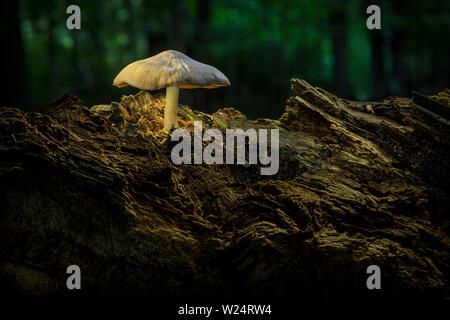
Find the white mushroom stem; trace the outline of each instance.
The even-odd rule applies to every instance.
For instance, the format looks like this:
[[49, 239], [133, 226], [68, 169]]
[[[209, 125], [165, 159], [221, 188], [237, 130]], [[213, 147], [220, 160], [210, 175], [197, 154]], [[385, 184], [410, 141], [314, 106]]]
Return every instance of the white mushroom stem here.
[[170, 130], [172, 126], [176, 126], [177, 122], [178, 103], [179, 93], [179, 87], [177, 86], [171, 86], [166, 88], [166, 100], [164, 116], [164, 127], [166, 130]]

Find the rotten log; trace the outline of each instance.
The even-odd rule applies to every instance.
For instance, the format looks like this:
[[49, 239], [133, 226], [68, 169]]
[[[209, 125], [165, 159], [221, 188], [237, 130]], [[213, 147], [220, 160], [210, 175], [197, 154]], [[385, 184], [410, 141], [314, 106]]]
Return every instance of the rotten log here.
[[450, 110], [448, 107], [441, 104], [414, 90], [412, 94], [413, 98], [413, 102], [419, 105], [424, 107], [440, 116], [444, 117], [445, 119], [450, 120]]
[[164, 97], [142, 92], [110, 104], [85, 107], [77, 97], [68, 94], [38, 112], [26, 112], [13, 108], [0, 108], [0, 276], [5, 292], [19, 294], [64, 295], [66, 275], [62, 270], [74, 263], [81, 266], [85, 276], [84, 295], [137, 296], [219, 299], [251, 297], [283, 300], [288, 296], [314, 299], [366, 297], [370, 294], [365, 286], [367, 266], [374, 264], [381, 266], [383, 274], [383, 297], [416, 296], [438, 299], [448, 298], [450, 273], [449, 206], [449, 162], [450, 138], [448, 126], [415, 110], [411, 98], [392, 98], [373, 103], [393, 112], [366, 112], [356, 103], [338, 97], [295, 78], [292, 83], [295, 96], [287, 100], [285, 113], [278, 119], [249, 120], [236, 109], [226, 108], [209, 115], [180, 105], [179, 126], [191, 129], [193, 120], [201, 120], [205, 128], [280, 129], [280, 169], [276, 176], [262, 177], [256, 165], [173, 165], [170, 156], [172, 144], [162, 129]]

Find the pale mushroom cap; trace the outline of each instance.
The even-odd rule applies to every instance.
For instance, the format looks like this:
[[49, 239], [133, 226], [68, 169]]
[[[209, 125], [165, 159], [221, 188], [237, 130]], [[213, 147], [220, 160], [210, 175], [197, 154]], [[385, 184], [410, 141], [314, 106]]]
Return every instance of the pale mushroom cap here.
[[209, 65], [204, 64], [194, 60], [187, 56], [175, 50], [166, 50], [152, 57], [134, 62], [125, 67], [117, 76], [114, 80], [113, 85], [119, 87], [123, 87], [129, 85], [140, 89], [155, 90], [172, 86], [178, 86], [181, 88], [213, 88], [230, 85], [228, 78], [221, 72], [217, 69]]

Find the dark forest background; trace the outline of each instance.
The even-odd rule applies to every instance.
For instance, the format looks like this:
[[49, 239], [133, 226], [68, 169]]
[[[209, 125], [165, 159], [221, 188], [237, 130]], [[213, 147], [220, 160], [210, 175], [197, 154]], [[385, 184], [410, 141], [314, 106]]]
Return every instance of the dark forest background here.
[[[373, 2], [364, 0], [335, 1], [327, 0], [306, 1], [296, 0], [279, 1], [275, 0], [189, 0], [185, 1], [165, 0], [113, 0], [109, 1], [75, 0], [30, 0], [16, 1], [2, 1], [2, 68], [4, 81], [2, 105], [18, 107], [28, 110], [37, 110], [66, 92], [78, 95], [87, 106], [118, 101], [123, 94], [134, 93], [138, 90], [130, 87], [119, 89], [112, 86], [113, 79], [122, 68], [133, 61], [146, 58], [167, 49], [178, 50], [201, 62], [218, 67], [230, 80], [233, 86], [211, 90], [203, 89], [181, 90], [180, 102], [199, 110], [212, 112], [222, 107], [236, 107], [250, 118], [265, 117], [277, 117], [283, 112], [285, 99], [290, 95], [289, 78], [298, 77], [348, 99], [369, 100], [383, 98], [389, 95], [410, 96], [413, 88], [429, 95], [449, 86], [450, 0], [402, 1], [390, 0]], [[382, 14], [382, 30], [368, 30], [366, 26], [366, 7], [371, 4], [379, 4]], [[66, 27], [66, 7], [76, 3], [81, 9], [81, 30], [69, 31]]]

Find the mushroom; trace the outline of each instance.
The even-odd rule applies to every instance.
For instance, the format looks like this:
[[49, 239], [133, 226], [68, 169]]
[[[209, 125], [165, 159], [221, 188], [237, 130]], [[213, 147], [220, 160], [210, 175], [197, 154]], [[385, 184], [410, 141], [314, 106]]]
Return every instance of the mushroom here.
[[179, 88], [187, 89], [198, 88], [214, 88], [231, 85], [228, 79], [221, 71], [209, 65], [203, 64], [175, 50], [167, 50], [147, 59], [139, 60], [128, 65], [120, 72], [114, 80], [113, 85], [120, 88], [129, 85], [133, 86], [140, 89], [151, 90], [166, 88], [166, 101], [164, 115], [164, 128], [169, 131], [177, 122]]

